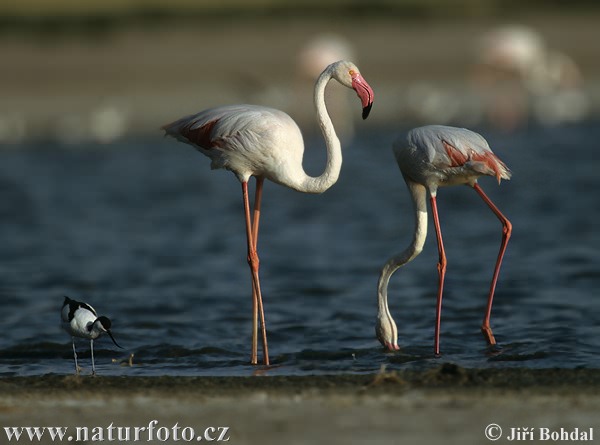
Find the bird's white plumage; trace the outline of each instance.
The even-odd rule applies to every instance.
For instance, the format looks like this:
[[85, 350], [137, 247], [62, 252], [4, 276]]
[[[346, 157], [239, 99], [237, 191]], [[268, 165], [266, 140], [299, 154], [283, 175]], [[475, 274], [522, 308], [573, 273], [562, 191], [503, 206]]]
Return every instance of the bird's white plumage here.
[[211, 168], [224, 168], [234, 172], [241, 182], [247, 182], [251, 176], [266, 178], [274, 182], [305, 193], [323, 193], [337, 181], [342, 164], [341, 147], [325, 105], [324, 92], [326, 85], [332, 77], [343, 85], [355, 90], [363, 105], [363, 118], [367, 117], [373, 101], [373, 91], [362, 77], [357, 67], [352, 62], [340, 61], [328, 66], [319, 77], [315, 86], [315, 103], [318, 119], [326, 142], [328, 159], [324, 172], [318, 177], [309, 176], [304, 170], [302, 165], [304, 145], [300, 130], [295, 122], [285, 113], [279, 110], [255, 105], [232, 105], [213, 108], [185, 117], [163, 127], [167, 134], [194, 146], [211, 159]]
[[418, 183], [425, 185], [429, 191], [435, 193], [439, 186], [462, 184], [473, 184], [481, 175], [493, 176], [499, 179], [510, 179], [511, 173], [504, 163], [493, 153], [486, 140], [479, 134], [468, 129], [437, 125], [430, 125], [416, 128], [408, 132], [407, 136], [397, 140], [394, 144], [394, 153], [402, 173], [407, 177]]
[[444, 163], [449, 164], [449, 159], [443, 145], [442, 141], [446, 141], [466, 156], [468, 156], [471, 150], [480, 154], [486, 154], [491, 152], [488, 142], [479, 134], [473, 131], [463, 128], [454, 127], [439, 125], [430, 125], [416, 128], [408, 132], [407, 139], [408, 145], [416, 147], [426, 153], [428, 162], [438, 165]]
[[185, 117], [165, 127], [165, 131], [179, 140], [193, 145], [211, 159], [211, 168], [216, 169], [222, 168], [234, 172], [241, 182], [247, 181], [252, 176], [260, 176], [287, 186], [289, 171], [296, 175], [297, 166], [302, 164], [304, 145], [301, 131], [291, 117], [282, 111], [267, 107], [252, 105], [232, 105], [208, 109], [197, 114]]
[[70, 300], [64, 302], [61, 313], [61, 318], [63, 327], [70, 335], [83, 338], [94, 339], [98, 337], [102, 332], [100, 328], [94, 325], [98, 318], [96, 312], [93, 307], [87, 304]]

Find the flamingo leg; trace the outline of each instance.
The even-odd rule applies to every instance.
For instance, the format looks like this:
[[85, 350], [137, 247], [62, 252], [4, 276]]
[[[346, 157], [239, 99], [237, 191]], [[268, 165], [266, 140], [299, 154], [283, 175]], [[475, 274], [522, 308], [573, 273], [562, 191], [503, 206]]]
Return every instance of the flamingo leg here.
[[491, 283], [487, 304], [486, 311], [481, 328], [481, 330], [489, 345], [494, 345], [497, 344], [490, 326], [490, 321], [493, 299], [501, 265], [512, 231], [512, 225], [509, 220], [508, 220], [488, 197], [477, 183], [472, 186], [475, 190], [501, 222], [503, 226], [503, 230], [502, 239]]
[[[250, 267], [252, 279], [253, 299], [253, 326], [251, 363], [256, 365], [258, 361], [257, 354], [257, 336], [258, 328], [256, 315], [261, 312], [261, 321], [263, 322], [264, 340], [263, 347], [266, 346], [266, 330], [264, 326], [264, 312], [262, 308], [262, 300], [259, 277], [259, 259], [256, 248], [256, 243], [254, 238], [248, 194], [248, 186], [247, 182], [242, 182], [242, 186], [246, 226], [246, 230], [248, 249], [248, 262]], [[263, 353], [265, 366], [269, 364], [267, 348], [264, 347]]]
[[[260, 177], [256, 177], [256, 185], [253, 216], [252, 229], [254, 247], [255, 251], [257, 250], [259, 225], [264, 178]], [[266, 328], [263, 303], [259, 287], [254, 300], [257, 302], [258, 310], [260, 317], [260, 322], [263, 350], [263, 361], [265, 365], [269, 364]], [[254, 313], [254, 317], [256, 317], [256, 313]], [[258, 274], [257, 276], [257, 283], [258, 281]]]
[[436, 317], [434, 347], [434, 352], [436, 356], [440, 356], [440, 346], [439, 348], [440, 338], [441, 314], [443, 290], [447, 262], [443, 243], [436, 201], [436, 195], [431, 195], [431, 205], [437, 241], [438, 247], [439, 259], [437, 267], [439, 276], [438, 289], [436, 308]]
[[[258, 231], [260, 215], [260, 211], [262, 192], [262, 188], [264, 180], [263, 178], [257, 178], [256, 184], [253, 219], [252, 224], [252, 239], [255, 251], [257, 249], [258, 237]], [[258, 322], [258, 304], [257, 293], [253, 283], [252, 295], [253, 293], [253, 316], [252, 342], [253, 348], [252, 355], [255, 361], [251, 364], [257, 364]]]
[[[252, 273], [252, 297], [253, 317], [252, 336], [251, 359], [251, 364], [256, 365], [258, 361], [257, 356], [257, 344], [258, 322], [258, 317], [256, 284], [254, 279], [254, 275]], [[248, 261], [251, 267], [252, 272], [252, 266], [250, 262], [251, 255], [251, 251], [256, 250], [253, 239], [250, 217], [250, 207], [249, 202], [247, 182], [243, 182], [242, 184], [244, 208], [245, 212], [246, 229], [248, 248]]]
[[255, 194], [254, 209], [252, 227], [252, 232], [254, 244], [255, 249], [257, 247], [258, 239], [259, 224], [261, 203], [262, 201], [262, 193], [264, 181], [264, 178], [260, 177], [256, 177], [256, 187]]

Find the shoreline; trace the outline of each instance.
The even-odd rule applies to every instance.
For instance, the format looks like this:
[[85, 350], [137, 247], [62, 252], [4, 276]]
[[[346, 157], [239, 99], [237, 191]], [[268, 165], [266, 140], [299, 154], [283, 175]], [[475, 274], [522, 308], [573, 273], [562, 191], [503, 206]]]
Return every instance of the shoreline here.
[[518, 368], [464, 368], [448, 362], [426, 371], [410, 370], [381, 371], [374, 374], [343, 374], [272, 376], [261, 375], [260, 368], [254, 376], [221, 376], [201, 377], [179, 376], [127, 376], [49, 375], [22, 377], [0, 377], [0, 392], [3, 396], [26, 393], [51, 394], [76, 388], [78, 393], [95, 393], [100, 390], [106, 395], [134, 393], [140, 391], [166, 396], [179, 392], [209, 396], [235, 395], [262, 392], [275, 395], [289, 395], [315, 392], [357, 394], [400, 394], [409, 390], [478, 391], [537, 391], [548, 394], [583, 392], [600, 395], [600, 369], [574, 369], [552, 368], [540, 369]]
[[[178, 442], [173, 438], [184, 430], [190, 438], [193, 431], [202, 440], [209, 440], [225, 430], [224, 440], [234, 444], [376, 443], [398, 443], [403, 438], [414, 444], [425, 443], [463, 444], [487, 442], [490, 424], [500, 426], [492, 433], [504, 435], [496, 443], [510, 443], [508, 437], [514, 430], [524, 426], [541, 431], [590, 431], [597, 427], [597, 413], [600, 408], [600, 369], [466, 369], [450, 364], [445, 364], [424, 372], [410, 370], [388, 371], [365, 375], [218, 377], [101, 377], [48, 375], [36, 377], [0, 377], [0, 416], [4, 435], [6, 427], [47, 426], [64, 427], [73, 443], [80, 441], [78, 434], [82, 431], [98, 440], [114, 440], [118, 431], [141, 431], [139, 441]], [[39, 443], [55, 443], [47, 437]]]

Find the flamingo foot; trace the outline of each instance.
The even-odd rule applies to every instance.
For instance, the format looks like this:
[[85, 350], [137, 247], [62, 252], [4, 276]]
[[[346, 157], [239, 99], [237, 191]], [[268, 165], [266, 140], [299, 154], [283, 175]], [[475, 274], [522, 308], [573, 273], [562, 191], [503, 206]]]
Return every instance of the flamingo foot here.
[[483, 324], [481, 328], [481, 331], [488, 344], [488, 345], [492, 346], [496, 345], [496, 341], [491, 328], [489, 325], [488, 325]]

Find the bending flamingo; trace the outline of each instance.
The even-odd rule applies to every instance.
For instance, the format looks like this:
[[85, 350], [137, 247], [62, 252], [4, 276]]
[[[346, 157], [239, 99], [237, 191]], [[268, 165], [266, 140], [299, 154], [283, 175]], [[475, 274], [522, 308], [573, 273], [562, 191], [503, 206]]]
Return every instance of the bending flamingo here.
[[438, 187], [462, 184], [472, 186], [500, 221], [503, 227], [502, 239], [489, 291], [487, 306], [481, 330], [489, 345], [496, 345], [490, 324], [490, 318], [494, 293], [502, 261], [513, 226], [482, 190], [477, 181], [480, 176], [495, 176], [500, 184], [501, 179], [510, 179], [511, 173], [505, 164], [493, 153], [485, 139], [480, 135], [466, 129], [434, 125], [414, 129], [409, 132], [406, 140], [400, 140], [394, 143], [394, 154], [411, 195], [415, 212], [415, 226], [413, 240], [407, 249], [387, 261], [380, 274], [378, 285], [378, 312], [376, 326], [377, 339], [389, 350], [398, 350], [397, 338], [398, 334], [397, 327], [389, 311], [387, 300], [387, 289], [391, 275], [400, 267], [414, 259], [422, 250], [427, 235], [427, 214], [426, 195], [429, 195], [438, 246], [439, 259], [438, 266], [439, 277], [437, 298], [434, 349], [436, 355], [440, 355], [439, 338], [443, 288], [446, 269], [446, 259], [437, 209], [436, 198]]
[[[324, 171], [319, 177], [310, 177], [302, 167], [304, 144], [300, 130], [296, 123], [284, 112], [266, 107], [249, 105], [236, 105], [213, 108], [185, 117], [163, 127], [167, 134], [193, 146], [211, 159], [211, 169], [224, 168], [233, 172], [241, 183], [245, 216], [248, 258], [251, 273], [253, 301], [253, 322], [251, 364], [257, 364], [258, 320], [259, 312], [263, 351], [263, 361], [265, 365], [269, 364], [266, 330], [259, 277], [259, 258], [257, 250], [259, 221], [263, 183], [265, 178], [298, 191], [308, 193], [322, 193], [331, 187], [338, 179], [342, 161], [341, 146], [326, 108], [324, 96], [325, 87], [332, 78], [349, 88], [354, 89], [361, 101], [363, 109], [362, 118], [366, 119], [373, 104], [373, 91], [352, 62], [338, 61], [328, 66], [320, 75], [315, 85], [314, 98], [318, 119], [327, 146], [327, 163]], [[251, 219], [248, 192], [248, 181], [252, 175], [257, 178], [253, 214]]]

